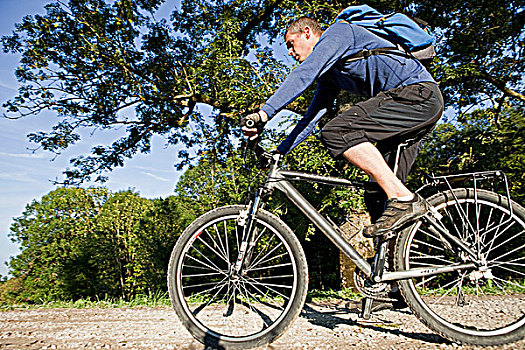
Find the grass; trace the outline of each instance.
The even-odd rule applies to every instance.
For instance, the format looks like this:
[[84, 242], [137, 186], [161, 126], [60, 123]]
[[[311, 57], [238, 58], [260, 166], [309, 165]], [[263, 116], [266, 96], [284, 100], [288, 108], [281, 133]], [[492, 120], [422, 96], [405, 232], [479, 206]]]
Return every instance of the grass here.
[[[477, 294], [494, 295], [519, 294], [523, 294], [525, 290], [525, 280], [519, 281], [514, 281], [511, 283], [507, 283], [504, 285], [498, 285], [491, 280], [488, 280], [478, 285], [471, 283], [466, 283], [462, 287], [462, 292], [466, 295], [479, 295]], [[424, 296], [440, 296], [448, 293], [450, 295], [456, 295], [457, 291], [457, 287], [453, 287], [446, 289], [439, 288], [427, 289], [418, 286], [418, 292]]]
[[[101, 299], [99, 298], [94, 299], [88, 298], [76, 300], [66, 300], [62, 301], [58, 300], [42, 300], [37, 303], [22, 303], [10, 305], [0, 305], [0, 311], [5, 311], [19, 309], [54, 308], [75, 308], [79, 309], [86, 308], [109, 308], [132, 307], [172, 307], [167, 292], [149, 292], [151, 293], [133, 296], [129, 301], [122, 298], [114, 298], [106, 297]], [[341, 290], [312, 290], [308, 292], [307, 300], [317, 302], [323, 301], [344, 300], [352, 299], [356, 300], [361, 298], [361, 294], [353, 292], [349, 289]], [[203, 301], [201, 300], [193, 300], [196, 301]]]
[[349, 288], [346, 289], [338, 290], [327, 289], [329, 290], [313, 290], [309, 291], [307, 297], [307, 301], [311, 301], [318, 302], [323, 301], [346, 300], [358, 300], [362, 298], [362, 294], [355, 292]]
[[[52, 308], [109, 308], [132, 307], [171, 307], [171, 303], [167, 292], [162, 291], [136, 295], [127, 300], [122, 297], [118, 298], [113, 298], [109, 297], [92, 299], [88, 298], [76, 300], [42, 300], [36, 303], [0, 304], [0, 311], [19, 309]], [[307, 297], [307, 302], [316, 302], [346, 300], [358, 300], [362, 298], [361, 294], [355, 292], [350, 289], [336, 290], [329, 289], [325, 290], [314, 289], [309, 291]], [[468, 295], [482, 292], [488, 295], [496, 295], [501, 294], [501, 289], [490, 283], [488, 283], [479, 289], [463, 286], [463, 292]], [[506, 293], [513, 294], [523, 293], [523, 289], [525, 289], [525, 281], [521, 281], [522, 288], [513, 284], [507, 284], [505, 288]], [[418, 288], [421, 295], [432, 295], [437, 296], [445, 294], [447, 291], [438, 289], [426, 290]], [[194, 301], [193, 299], [189, 302], [201, 302], [205, 301], [206, 297], [196, 297]], [[272, 302], [269, 299], [265, 301]]]
[[52, 308], [76, 308], [80, 309], [85, 308], [109, 308], [132, 307], [164, 307], [171, 306], [170, 300], [167, 292], [150, 292], [147, 294], [141, 294], [134, 296], [127, 300], [122, 297], [116, 298], [106, 297], [102, 299], [98, 298], [95, 299], [87, 298], [75, 300], [42, 300], [36, 303], [21, 303], [10, 305], [0, 305], [0, 311], [4, 311], [16, 309]]

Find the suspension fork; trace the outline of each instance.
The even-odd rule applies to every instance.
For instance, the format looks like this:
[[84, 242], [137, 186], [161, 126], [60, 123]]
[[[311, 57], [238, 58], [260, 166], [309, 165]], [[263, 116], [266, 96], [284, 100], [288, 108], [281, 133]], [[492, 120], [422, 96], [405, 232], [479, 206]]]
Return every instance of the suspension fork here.
[[271, 181], [279, 170], [279, 161], [282, 155], [278, 154], [274, 154], [269, 165], [269, 170], [267, 180], [264, 186], [259, 187], [252, 202], [249, 204], [246, 212], [241, 212], [239, 220], [243, 222], [244, 226], [241, 244], [240, 244], [238, 257], [233, 270], [234, 275], [240, 276], [243, 268], [247, 260], [251, 255], [250, 245], [252, 244], [257, 232], [257, 227], [255, 226], [256, 220], [256, 215], [259, 209], [262, 209], [264, 205], [264, 200], [270, 196], [274, 188], [274, 183]]
[[[249, 249], [250, 244], [253, 240], [257, 230], [255, 226], [256, 219], [256, 215], [258, 211], [262, 206], [262, 197], [264, 192], [264, 188], [259, 188], [257, 191], [253, 201], [245, 213], [241, 213], [240, 218], [243, 222], [245, 219], [244, 226], [242, 237], [240, 244], [238, 255], [233, 271], [234, 275], [240, 275], [243, 267], [247, 258], [247, 253]], [[245, 218], [241, 217], [245, 214]]]

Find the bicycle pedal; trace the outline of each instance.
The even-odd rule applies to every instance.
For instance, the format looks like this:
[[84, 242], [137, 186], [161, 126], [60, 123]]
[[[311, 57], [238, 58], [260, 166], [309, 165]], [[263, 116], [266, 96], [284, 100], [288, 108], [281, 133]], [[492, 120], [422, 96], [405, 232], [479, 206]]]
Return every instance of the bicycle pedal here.
[[393, 230], [389, 231], [383, 235], [379, 237], [379, 241], [382, 242], [384, 242], [397, 237], [399, 232], [396, 230]]

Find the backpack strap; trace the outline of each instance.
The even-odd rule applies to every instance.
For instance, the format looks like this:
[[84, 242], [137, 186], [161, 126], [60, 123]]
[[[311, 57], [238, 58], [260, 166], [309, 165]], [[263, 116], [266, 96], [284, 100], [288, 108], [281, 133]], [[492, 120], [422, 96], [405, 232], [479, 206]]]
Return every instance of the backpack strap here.
[[351, 62], [356, 61], [361, 59], [365, 59], [371, 56], [385, 54], [393, 54], [404, 57], [409, 58], [414, 58], [412, 55], [397, 47], [387, 47], [385, 48], [378, 48], [369, 50], [365, 49], [354, 54], [345, 60], [345, 62]]
[[[392, 43], [395, 47], [378, 48], [370, 50], [365, 49], [361, 51], [356, 53], [348, 58], [345, 62], [351, 62], [367, 58], [374, 55], [385, 54], [393, 54], [408, 58], [413, 58], [415, 57], [405, 50], [399, 45]], [[338, 23], [342, 23], [353, 24], [346, 20], [342, 19], [337, 21]], [[380, 20], [384, 20], [385, 16]], [[364, 28], [368, 30], [367, 28], [363, 27]]]

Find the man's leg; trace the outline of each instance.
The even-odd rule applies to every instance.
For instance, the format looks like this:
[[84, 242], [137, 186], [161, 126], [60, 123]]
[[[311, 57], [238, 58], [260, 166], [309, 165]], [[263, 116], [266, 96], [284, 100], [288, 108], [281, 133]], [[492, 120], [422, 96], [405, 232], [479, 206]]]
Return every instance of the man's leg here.
[[392, 229], [395, 229], [422, 215], [428, 210], [425, 201], [419, 196], [414, 194], [404, 186], [404, 184], [394, 174], [377, 148], [371, 142], [364, 142], [349, 148], [343, 154], [344, 157], [372, 177], [385, 192], [388, 198], [387, 204], [384, 212], [380, 218], [373, 224], [364, 229], [363, 234], [368, 237], [380, 236]]
[[[388, 140], [384, 142], [378, 142], [376, 147], [383, 157], [390, 169], [397, 169], [394, 173], [399, 180], [404, 184], [407, 180], [409, 174], [419, 150], [421, 141], [417, 141], [418, 138], [414, 138], [407, 143], [401, 144], [399, 140]], [[365, 188], [364, 198], [367, 210], [370, 215], [371, 223], [375, 223], [381, 216], [385, 209], [386, 202], [388, 198], [385, 192], [372, 180], [369, 185]]]
[[[406, 182], [409, 173], [419, 150], [421, 141], [413, 140], [407, 144], [403, 145], [398, 144], [398, 141], [388, 142], [379, 142], [376, 147], [382, 155], [385, 161], [391, 169], [397, 169], [395, 173], [396, 177], [399, 178], [402, 183]], [[367, 209], [370, 215], [371, 223], [375, 223], [380, 218], [384, 211], [387, 198], [386, 193], [378, 186], [370, 186], [365, 189], [364, 199]], [[408, 306], [405, 301], [400, 292], [398, 285], [396, 281], [392, 282], [388, 296], [391, 300], [393, 309], [403, 309]], [[387, 257], [388, 261], [388, 266], [394, 266], [393, 256], [395, 240], [389, 242]]]
[[361, 102], [334, 118], [324, 126], [321, 135], [324, 143], [336, 157], [342, 156], [370, 175], [385, 192], [388, 198], [383, 215], [372, 225], [366, 228], [363, 233], [368, 236], [380, 236], [392, 229], [396, 229], [425, 213], [427, 209], [424, 200], [418, 195], [414, 196], [394, 174], [392, 170], [392, 164], [387, 164], [380, 151], [373, 145], [396, 139], [400, 140], [421, 130], [425, 130], [435, 124], [441, 115], [443, 108], [443, 100], [436, 84], [422, 83], [391, 90], [377, 95], [367, 101]]
[[346, 150], [343, 155], [346, 159], [364, 171], [375, 180], [386, 193], [388, 198], [406, 198], [411, 199], [413, 196], [412, 192], [406, 188], [404, 184], [395, 176], [392, 170], [388, 165], [379, 151], [371, 142], [363, 142]]

